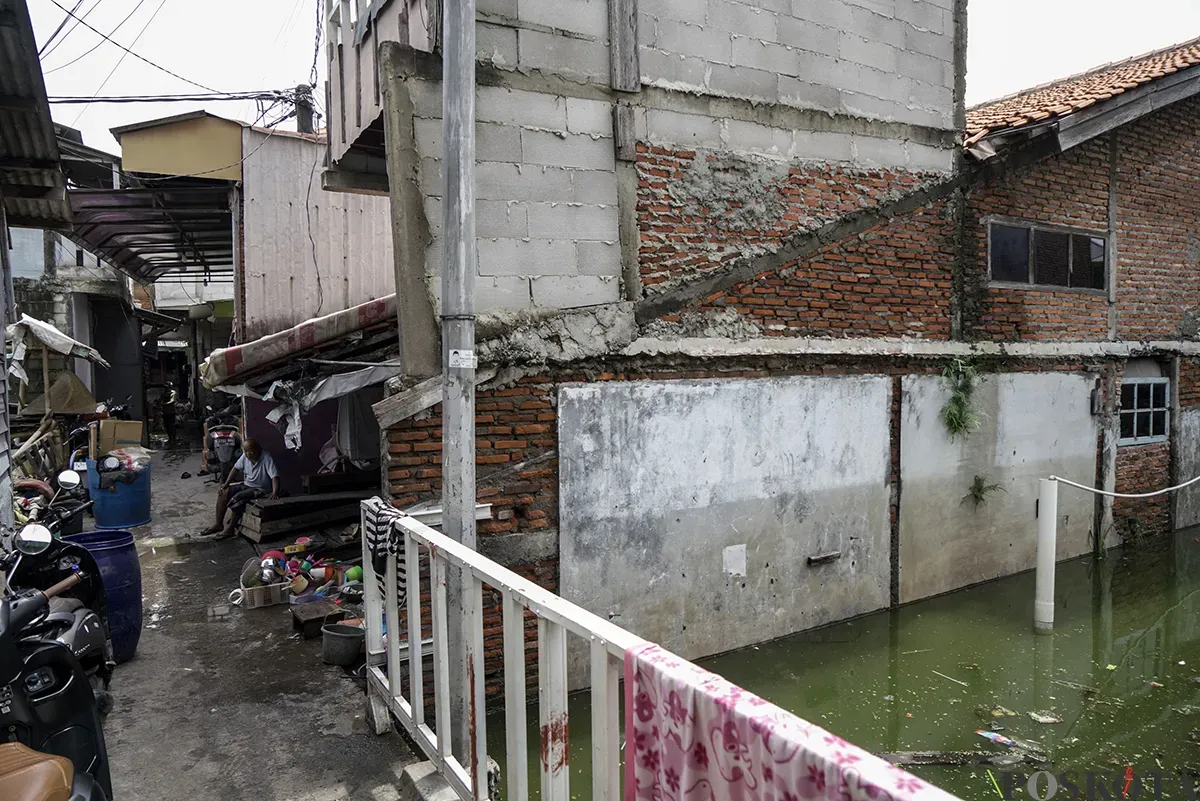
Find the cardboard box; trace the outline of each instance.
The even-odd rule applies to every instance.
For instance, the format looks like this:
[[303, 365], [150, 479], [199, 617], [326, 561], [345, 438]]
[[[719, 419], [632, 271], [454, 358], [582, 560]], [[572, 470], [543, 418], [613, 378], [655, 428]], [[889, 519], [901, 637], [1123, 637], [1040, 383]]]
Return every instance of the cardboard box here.
[[111, 451], [128, 447], [138, 447], [142, 446], [143, 423], [139, 421], [129, 421], [113, 419], [106, 419], [98, 422], [93, 430], [91, 458], [98, 459]]

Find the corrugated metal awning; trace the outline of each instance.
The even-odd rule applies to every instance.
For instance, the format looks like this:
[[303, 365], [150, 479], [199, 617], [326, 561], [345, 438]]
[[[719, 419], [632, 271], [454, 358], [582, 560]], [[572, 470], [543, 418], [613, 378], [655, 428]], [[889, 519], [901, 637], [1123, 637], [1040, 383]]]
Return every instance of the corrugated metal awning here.
[[32, 25], [25, 0], [0, 0], [0, 191], [9, 225], [48, 228], [63, 228], [70, 220], [70, 208], [65, 197], [65, 183], [60, 166], [60, 156], [48, 103]]
[[92, 189], [71, 189], [69, 195], [74, 217], [74, 237], [140, 283], [151, 283], [165, 277], [201, 276], [207, 278], [233, 274], [234, 256], [230, 182], [199, 179], [162, 179], [139, 187], [116, 190]]

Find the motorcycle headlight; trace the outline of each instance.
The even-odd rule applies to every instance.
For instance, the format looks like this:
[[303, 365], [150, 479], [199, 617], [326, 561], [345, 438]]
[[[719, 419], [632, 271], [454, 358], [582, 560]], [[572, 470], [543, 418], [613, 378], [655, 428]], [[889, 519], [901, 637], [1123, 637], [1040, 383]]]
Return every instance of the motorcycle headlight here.
[[44, 667], [28, 674], [25, 679], [25, 689], [28, 695], [37, 695], [42, 693], [53, 686], [55, 680], [53, 671], [48, 667]]

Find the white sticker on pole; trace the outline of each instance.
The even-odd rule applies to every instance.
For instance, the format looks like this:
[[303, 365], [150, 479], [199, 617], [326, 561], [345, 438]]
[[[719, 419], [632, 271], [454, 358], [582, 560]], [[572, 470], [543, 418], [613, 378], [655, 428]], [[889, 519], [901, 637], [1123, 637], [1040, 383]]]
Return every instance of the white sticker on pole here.
[[452, 349], [449, 353], [449, 368], [477, 369], [478, 364], [477, 356], [473, 350], [460, 350]]

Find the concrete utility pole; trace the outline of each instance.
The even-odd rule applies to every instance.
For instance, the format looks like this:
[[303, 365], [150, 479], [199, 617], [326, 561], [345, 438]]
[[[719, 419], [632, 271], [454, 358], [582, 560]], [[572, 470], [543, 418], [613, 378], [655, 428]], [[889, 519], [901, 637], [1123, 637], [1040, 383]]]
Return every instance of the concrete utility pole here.
[[[476, 548], [475, 503], [475, 305], [476, 247], [475, 224], [475, 0], [452, 0], [443, 3], [443, 137], [444, 145], [443, 260], [441, 304], [443, 363], [443, 533], [470, 548]], [[464, 624], [463, 612], [477, 608], [479, 599], [467, 597], [472, 584], [469, 576], [452, 567], [447, 578], [452, 747], [455, 757], [471, 772], [473, 721], [471, 702], [475, 679], [468, 664], [468, 639], [473, 634]], [[482, 652], [473, 657], [481, 661]]]
[[312, 93], [312, 87], [302, 84], [296, 87], [294, 100], [297, 120], [297, 132], [305, 134], [314, 134], [314, 125]]

